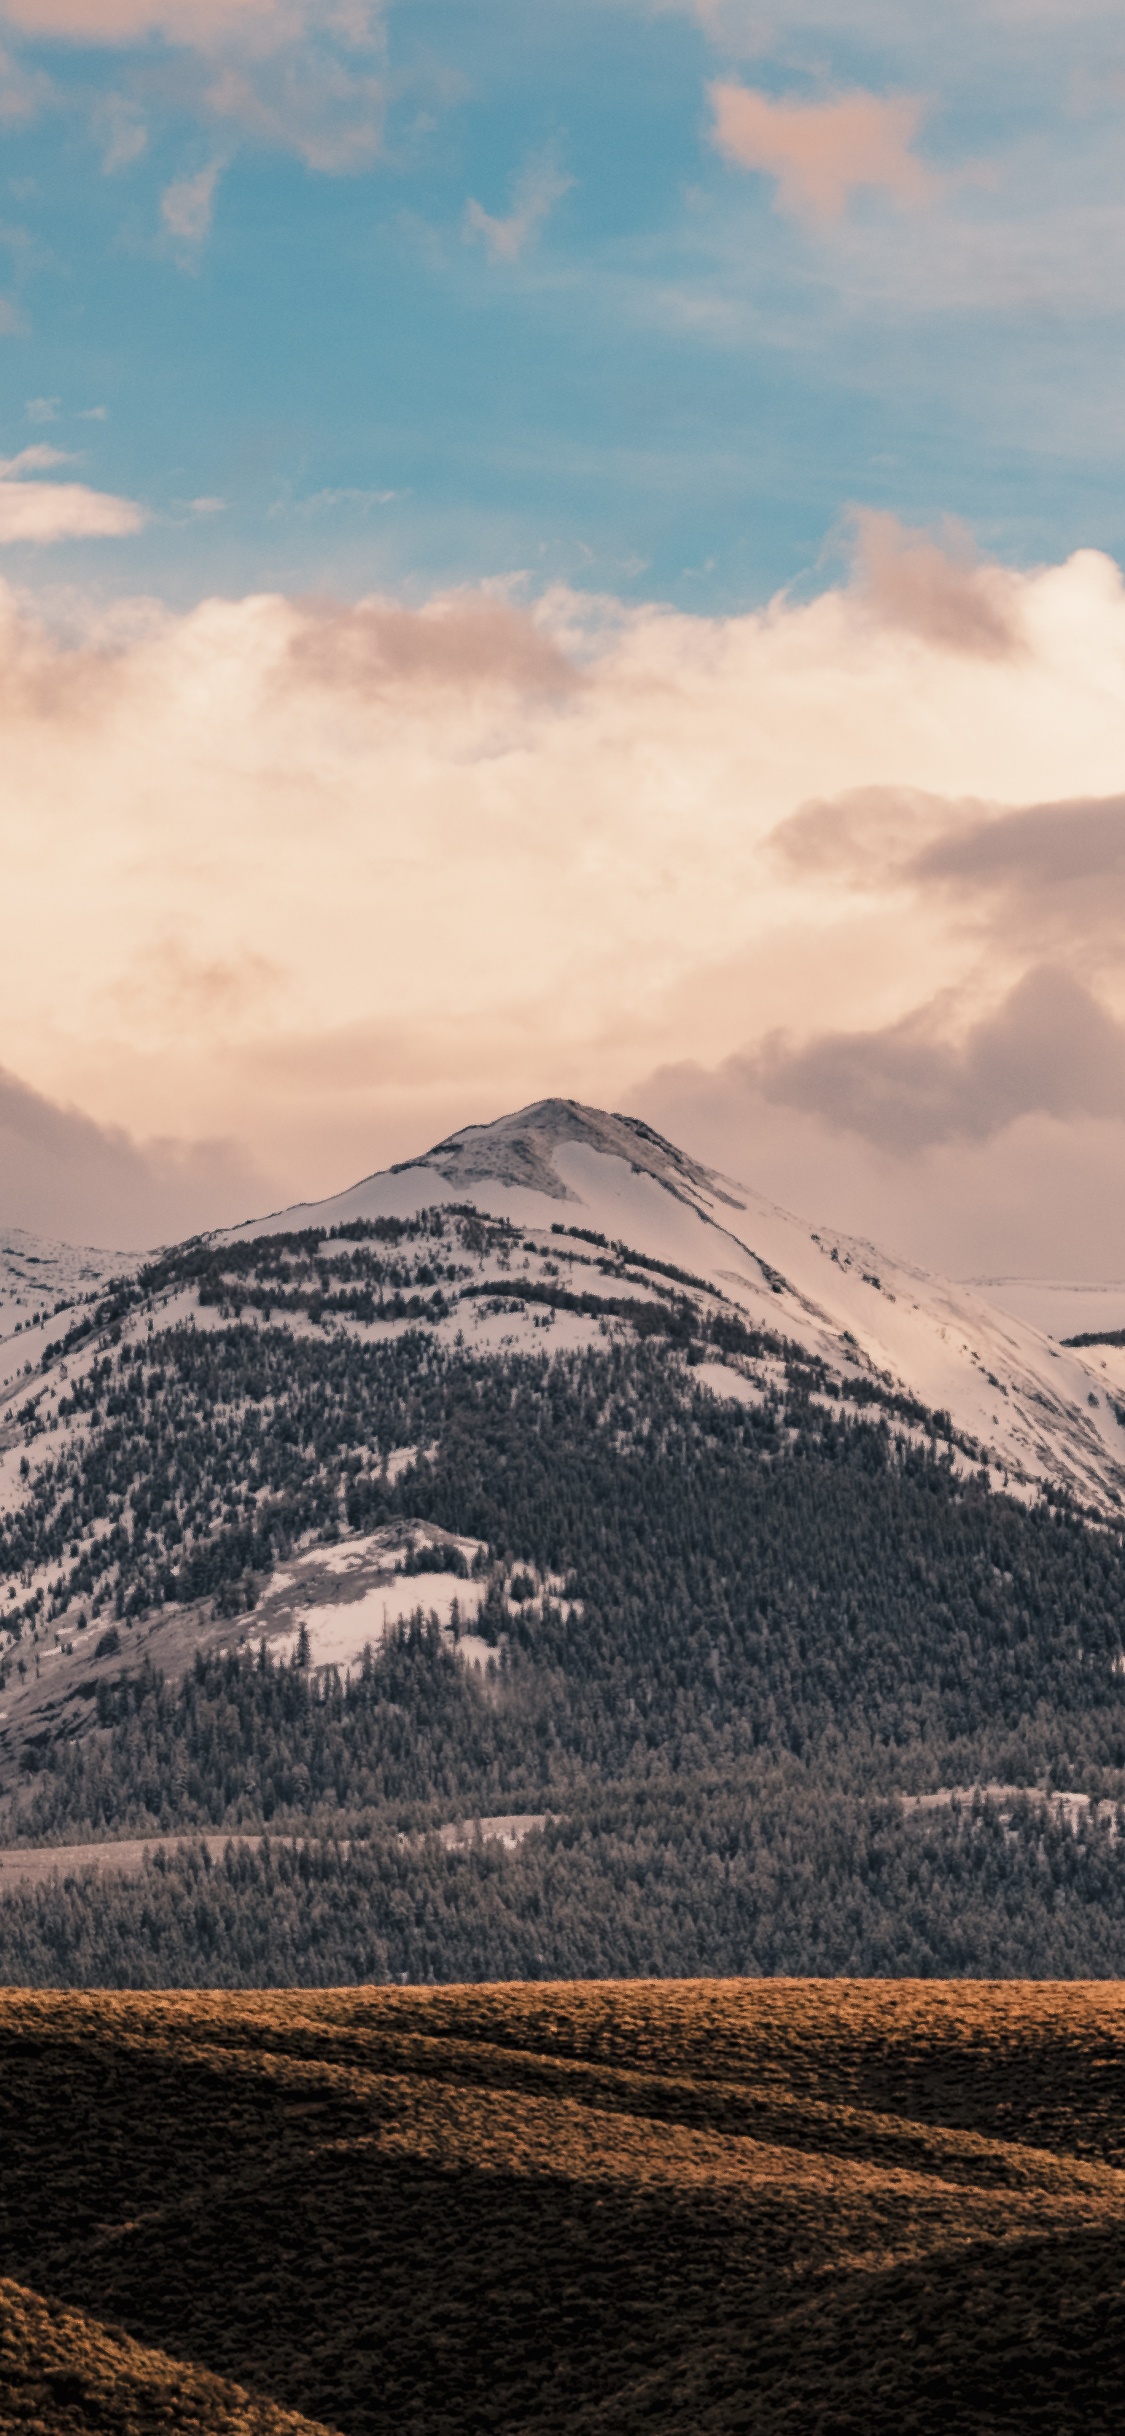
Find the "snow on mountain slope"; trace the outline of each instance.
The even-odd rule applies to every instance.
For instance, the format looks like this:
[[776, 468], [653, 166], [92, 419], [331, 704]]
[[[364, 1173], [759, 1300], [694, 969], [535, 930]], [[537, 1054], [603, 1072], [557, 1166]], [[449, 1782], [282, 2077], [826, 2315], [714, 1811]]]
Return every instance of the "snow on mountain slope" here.
[[[801, 1220], [750, 1189], [700, 1166], [639, 1121], [549, 1099], [487, 1126], [466, 1128], [419, 1158], [369, 1178], [326, 1202], [299, 1206], [232, 1231], [230, 1239], [386, 1217], [407, 1218], [432, 1205], [470, 1206], [533, 1234], [542, 1255], [550, 1254], [552, 1233], [582, 1229], [677, 1269], [712, 1289], [753, 1327], [768, 1329], [845, 1373], [872, 1369], [934, 1411], [948, 1412], [955, 1430], [980, 1444], [996, 1472], [1016, 1483], [1056, 1482], [1087, 1502], [1117, 1507], [1125, 1497], [1125, 1426], [1117, 1420], [1116, 1389], [1125, 1397], [1125, 1366], [1103, 1350], [1073, 1351], [1051, 1341], [1040, 1326], [973, 1286], [954, 1284], [865, 1241]], [[543, 1347], [533, 1306], [506, 1315], [504, 1340]], [[581, 1285], [596, 1292], [600, 1283], [592, 1267]], [[602, 1295], [621, 1292], [602, 1281]]]
[[995, 1308], [1027, 1322], [1057, 1342], [1067, 1342], [1082, 1333], [1096, 1335], [1125, 1331], [1125, 1280], [1094, 1283], [1062, 1280], [1043, 1280], [1015, 1277], [979, 1277], [966, 1282]]
[[86, 1300], [94, 1300], [119, 1278], [134, 1273], [139, 1265], [138, 1256], [72, 1246], [14, 1228], [0, 1228], [0, 1397], [10, 1394], [18, 1377], [38, 1368], [48, 1338], [58, 1335], [57, 1316]]

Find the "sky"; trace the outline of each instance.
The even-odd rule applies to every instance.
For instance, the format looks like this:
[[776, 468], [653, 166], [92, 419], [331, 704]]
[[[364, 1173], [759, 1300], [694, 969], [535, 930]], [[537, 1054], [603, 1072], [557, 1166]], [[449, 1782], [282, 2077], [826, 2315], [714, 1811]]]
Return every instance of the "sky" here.
[[1125, 17], [1101, 0], [851, 0], [559, 0], [0, 0], [0, 1223], [138, 1247], [321, 1193], [548, 1092], [633, 1111], [760, 1191], [959, 1275], [1125, 1276], [1125, 487]]

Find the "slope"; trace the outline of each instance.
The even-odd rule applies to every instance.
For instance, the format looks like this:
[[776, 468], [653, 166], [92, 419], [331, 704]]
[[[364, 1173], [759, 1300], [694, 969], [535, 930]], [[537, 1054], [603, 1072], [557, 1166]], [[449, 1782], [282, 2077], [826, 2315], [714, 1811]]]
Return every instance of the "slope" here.
[[705, 1281], [754, 1327], [770, 1331], [836, 1368], [874, 1371], [933, 1411], [949, 1413], [955, 1431], [980, 1444], [994, 1468], [1017, 1483], [1054, 1482], [1090, 1504], [1119, 1506], [1125, 1482], [1125, 1438], [1114, 1391], [1125, 1397], [1125, 1369], [1059, 1346], [1029, 1321], [991, 1305], [985, 1293], [933, 1275], [867, 1241], [808, 1224], [743, 1186], [703, 1168], [636, 1119], [613, 1116], [566, 1101], [548, 1099], [493, 1124], [461, 1131], [417, 1160], [375, 1176], [322, 1204], [300, 1206], [237, 1231], [244, 1237], [275, 1229], [329, 1229], [379, 1218], [409, 1219], [428, 1206], [473, 1204], [524, 1231], [584, 1228]]
[[[10, 1995], [0, 2000], [0, 2121], [5, 2153], [0, 2269], [23, 2287], [23, 2310], [78, 2346], [98, 2320], [114, 2321], [123, 2381], [163, 2374], [164, 2426], [280, 2430], [286, 2408], [348, 2435], [630, 2436], [633, 2430], [807, 2430], [816, 2436], [1107, 2436], [1118, 2425], [1125, 2197], [1119, 2104], [1121, 1989], [713, 1982], [134, 1998]], [[233, 2379], [258, 2398], [225, 2420]]]

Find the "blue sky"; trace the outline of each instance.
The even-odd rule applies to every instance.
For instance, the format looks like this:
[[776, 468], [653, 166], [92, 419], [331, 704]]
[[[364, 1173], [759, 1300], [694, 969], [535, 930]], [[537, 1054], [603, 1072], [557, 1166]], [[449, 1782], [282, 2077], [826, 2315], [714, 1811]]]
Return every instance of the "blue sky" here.
[[[147, 521], [132, 539], [55, 545], [50, 575], [187, 602], [212, 589], [390, 586], [404, 593], [511, 572], [706, 610], [758, 602], [781, 586], [816, 587], [839, 561], [841, 516], [853, 501], [891, 508], [912, 524], [956, 514], [1009, 563], [1057, 558], [1084, 541], [1120, 554], [1125, 21], [1110, 7], [892, 5], [662, 8], [605, 0], [530, 7], [507, 0], [403, 0], [381, 12], [274, 3], [13, 0], [6, 39], [3, 238], [10, 333], [3, 342], [3, 447], [10, 459], [35, 441], [74, 456], [71, 477], [140, 503]], [[813, 109], [849, 91], [916, 100], [915, 156], [934, 176], [921, 204], [857, 185], [835, 220], [795, 213], [774, 174], [724, 158], [713, 141], [716, 82]], [[500, 252], [473, 208], [516, 228]]]

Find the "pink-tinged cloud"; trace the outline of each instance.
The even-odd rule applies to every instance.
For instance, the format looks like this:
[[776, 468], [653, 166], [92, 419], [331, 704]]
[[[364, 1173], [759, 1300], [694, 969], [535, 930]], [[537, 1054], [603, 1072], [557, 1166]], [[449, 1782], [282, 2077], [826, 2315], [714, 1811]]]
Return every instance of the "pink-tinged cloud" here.
[[858, 90], [821, 103], [778, 100], [738, 83], [714, 82], [708, 90], [715, 116], [712, 140], [724, 157], [741, 167], [776, 179], [780, 208], [802, 218], [829, 221], [840, 219], [853, 195], [862, 190], [883, 191], [899, 208], [917, 208], [932, 200], [941, 182], [911, 151], [923, 114], [923, 103], [910, 96], [884, 97]]
[[124, 536], [139, 531], [145, 520], [143, 509], [133, 501], [93, 490], [84, 485], [0, 479], [0, 544], [24, 543], [47, 544], [67, 539]]
[[[640, 1074], [674, 1063], [714, 1076], [733, 1055], [727, 1170], [809, 1206], [762, 1143], [814, 1139], [822, 1185], [860, 1156], [893, 1164], [898, 1198], [871, 1231], [894, 1240], [907, 1207], [931, 1226], [931, 1198], [902, 1179], [923, 1158], [966, 1159], [985, 1140], [1004, 1158], [1021, 1125], [1114, 1129], [1115, 1214], [1125, 1195], [1125, 1122], [1109, 1114], [1117, 1034], [1087, 1023], [1071, 982], [1125, 1027], [1120, 797], [1125, 769], [1125, 586], [1114, 562], [1083, 552], [1066, 565], [1011, 577], [1019, 649], [951, 649], [907, 601], [900, 619], [853, 583], [722, 619], [553, 594], [529, 608], [498, 592], [322, 605], [271, 594], [203, 602], [188, 612], [64, 599], [60, 633], [33, 617], [27, 591], [0, 586], [0, 832], [6, 924], [0, 983], [2, 1060], [35, 1092], [145, 1143], [173, 1129], [187, 1141], [238, 1140], [277, 1183], [270, 1205], [333, 1188], [466, 1122], [554, 1091], [617, 1107]], [[1068, 1100], [1038, 1081], [1052, 1025], [1102, 1079]], [[822, 1113], [835, 1089], [856, 1120], [845, 1133]], [[921, 1133], [903, 1113], [916, 1082], [930, 1112]], [[1021, 990], [1025, 975], [1049, 967], [1062, 981]], [[965, 1198], [950, 1182], [950, 1241]], [[811, 1222], [831, 1213], [817, 1184]]]
[[22, 1224], [53, 1237], [141, 1249], [183, 1233], [186, 1225], [215, 1224], [216, 1211], [235, 1221], [261, 1201], [269, 1180], [233, 1143], [218, 1141], [137, 1141], [122, 1127], [99, 1124], [72, 1106], [61, 1106], [0, 1066], [0, 1222]]
[[930, 644], [986, 656], [1003, 656], [1021, 647], [1018, 580], [1000, 566], [979, 564], [971, 534], [954, 519], [946, 519], [937, 535], [905, 526], [889, 512], [862, 509], [854, 512], [857, 587], [878, 615]]
[[[381, 147], [386, 95], [382, 75], [371, 72], [384, 42], [382, 0], [0, 0], [0, 28], [48, 40], [126, 47], [156, 40], [194, 52], [215, 70], [199, 99], [206, 115], [241, 128], [259, 142], [295, 152], [311, 169], [339, 175], [368, 169]], [[116, 96], [101, 112], [105, 135], [104, 165], [109, 173], [127, 166], [145, 149], [148, 134], [134, 103]], [[26, 114], [50, 88], [11, 71], [7, 88], [0, 53], [0, 116]]]
[[271, 0], [0, 0], [0, 20], [33, 37], [62, 39], [82, 44], [116, 46], [140, 41], [156, 33], [188, 47], [207, 49], [233, 37], [257, 47], [272, 47], [316, 30], [359, 44], [367, 40], [379, 10], [357, 0]]
[[291, 664], [305, 679], [364, 695], [379, 695], [392, 688], [417, 685], [474, 690], [481, 687], [500, 687], [533, 694], [558, 695], [574, 690], [582, 681], [572, 662], [527, 614], [485, 595], [452, 595], [421, 611], [408, 610], [393, 602], [368, 602], [352, 607], [327, 604], [313, 609], [291, 643]]

